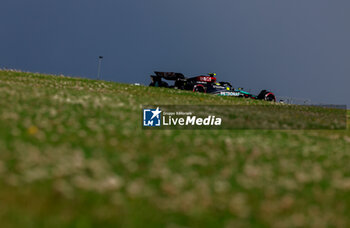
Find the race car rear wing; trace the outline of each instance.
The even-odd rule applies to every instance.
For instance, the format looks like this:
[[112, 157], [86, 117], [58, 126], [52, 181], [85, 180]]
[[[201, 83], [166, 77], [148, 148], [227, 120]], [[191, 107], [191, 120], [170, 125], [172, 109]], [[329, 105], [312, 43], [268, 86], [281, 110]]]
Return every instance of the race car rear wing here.
[[163, 78], [167, 80], [172, 80], [185, 79], [185, 77], [182, 73], [168, 72], [160, 72], [156, 71], [153, 73], [155, 73], [157, 77]]

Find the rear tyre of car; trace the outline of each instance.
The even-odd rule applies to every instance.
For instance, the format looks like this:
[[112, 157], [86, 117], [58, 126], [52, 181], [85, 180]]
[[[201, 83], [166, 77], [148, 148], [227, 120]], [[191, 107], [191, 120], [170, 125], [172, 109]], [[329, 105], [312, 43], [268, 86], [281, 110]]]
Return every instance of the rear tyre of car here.
[[205, 93], [206, 92], [204, 86], [200, 84], [199, 85], [195, 85], [193, 89], [193, 92]]

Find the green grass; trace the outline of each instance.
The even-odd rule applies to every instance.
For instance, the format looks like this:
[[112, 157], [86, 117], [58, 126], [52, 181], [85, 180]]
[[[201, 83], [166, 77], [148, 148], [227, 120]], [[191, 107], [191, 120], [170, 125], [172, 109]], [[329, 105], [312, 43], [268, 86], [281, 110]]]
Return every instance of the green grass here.
[[350, 226], [350, 130], [173, 130], [151, 131], [141, 129], [141, 107], [145, 104], [213, 104], [229, 105], [234, 104], [261, 104], [265, 102], [244, 99], [213, 96], [180, 91], [74, 78], [8, 71], [0, 71], [0, 227], [253, 227], [331, 226], [342, 227]]

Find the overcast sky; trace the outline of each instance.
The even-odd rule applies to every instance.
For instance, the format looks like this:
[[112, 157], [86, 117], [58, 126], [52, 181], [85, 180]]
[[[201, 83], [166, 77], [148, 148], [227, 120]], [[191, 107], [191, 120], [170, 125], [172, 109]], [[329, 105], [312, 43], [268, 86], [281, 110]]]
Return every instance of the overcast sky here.
[[127, 83], [139, 82], [145, 84], [149, 84], [149, 76], [154, 70], [184, 72], [188, 77], [215, 71], [219, 80], [232, 82], [235, 87], [242, 87], [256, 91], [263, 89], [270, 89], [278, 95], [304, 98], [308, 98], [315, 102], [342, 104], [350, 105], [350, 0], [344, 0], [58, 0], [1, 0], [0, 29], [0, 68], [13, 68], [28, 71], [95, 78], [97, 74], [97, 57], [103, 54], [102, 79]]

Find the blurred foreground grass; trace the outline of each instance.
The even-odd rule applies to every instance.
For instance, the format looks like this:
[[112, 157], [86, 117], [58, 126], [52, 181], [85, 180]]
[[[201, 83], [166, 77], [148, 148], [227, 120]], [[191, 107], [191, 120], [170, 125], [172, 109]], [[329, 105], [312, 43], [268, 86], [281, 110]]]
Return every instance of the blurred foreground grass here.
[[250, 226], [267, 227], [329, 227], [350, 227], [350, 130], [297, 130], [291, 131], [273, 130], [223, 130], [149, 131], [141, 129], [141, 106], [145, 104], [242, 104], [246, 105], [262, 103], [258, 101], [214, 96], [180, 91], [74, 78], [7, 71], [0, 71], [0, 227], [246, 227]]

